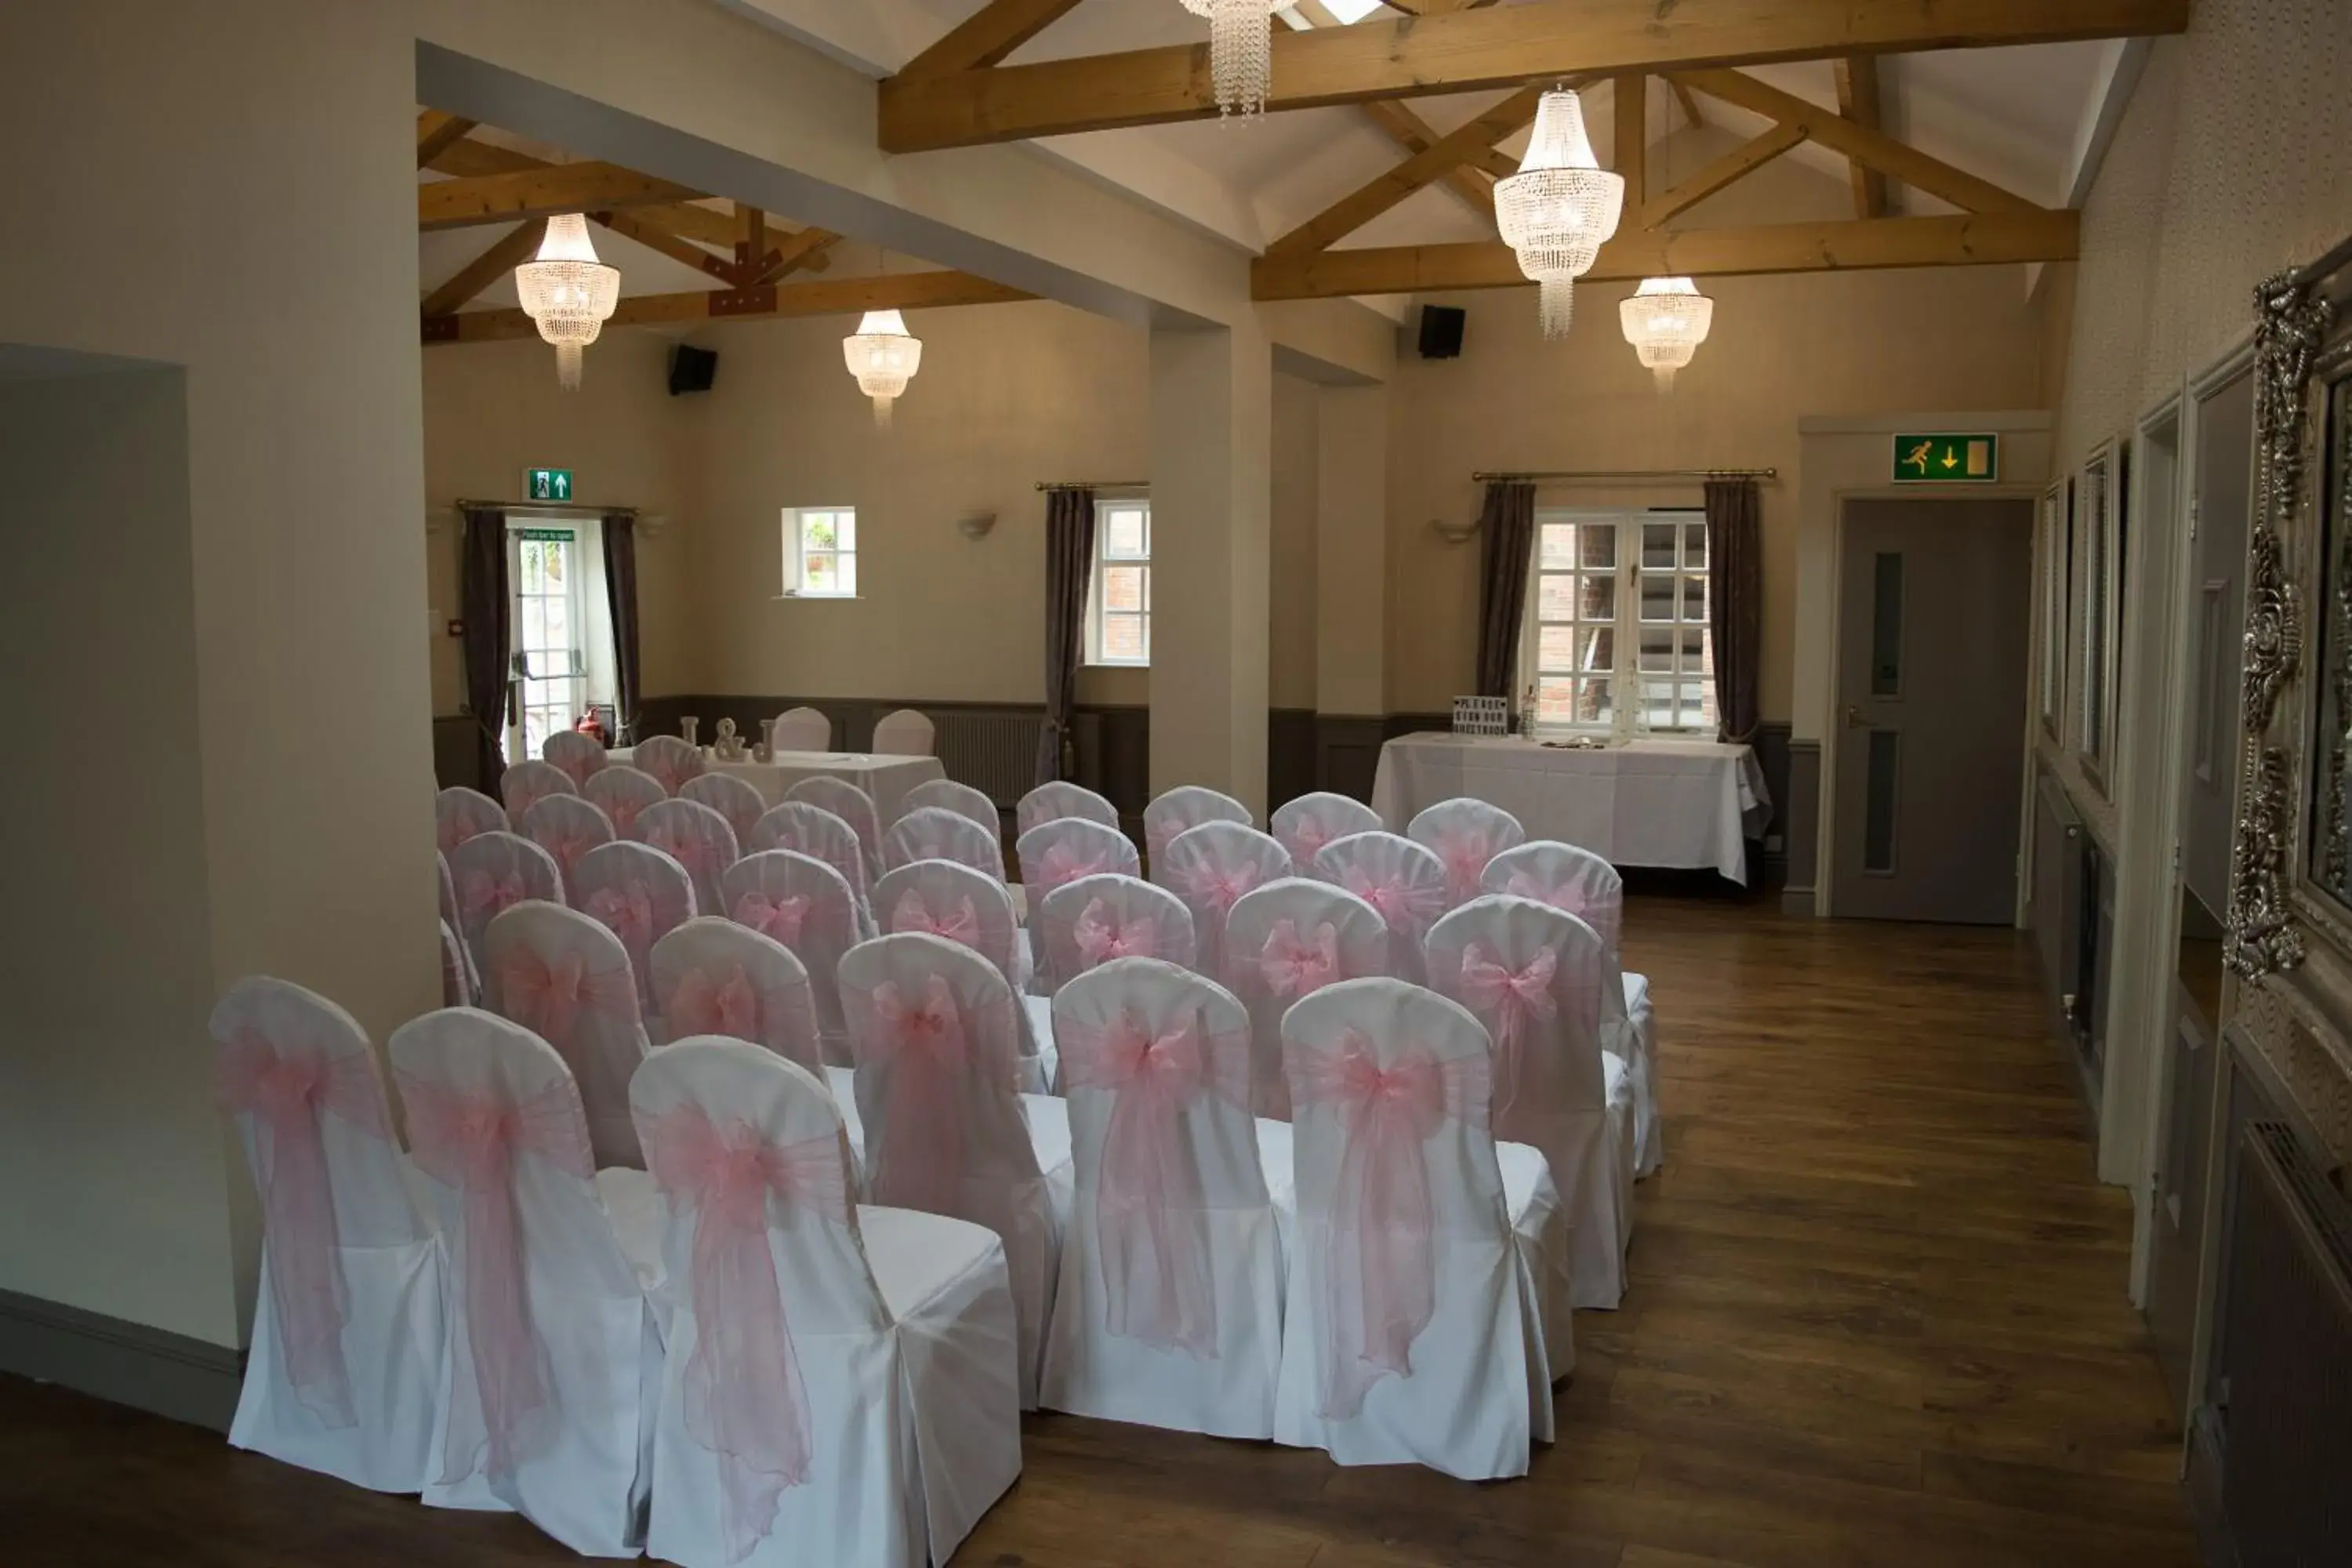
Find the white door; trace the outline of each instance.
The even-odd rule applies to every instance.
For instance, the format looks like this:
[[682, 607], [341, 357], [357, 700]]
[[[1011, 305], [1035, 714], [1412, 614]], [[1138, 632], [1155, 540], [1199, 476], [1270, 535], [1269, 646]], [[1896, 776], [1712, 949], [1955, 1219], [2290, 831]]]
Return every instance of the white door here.
[[578, 531], [571, 527], [518, 524], [509, 530], [512, 681], [517, 684], [506, 748], [509, 763], [540, 756], [548, 736], [573, 727], [585, 711], [588, 699], [582, 552]]

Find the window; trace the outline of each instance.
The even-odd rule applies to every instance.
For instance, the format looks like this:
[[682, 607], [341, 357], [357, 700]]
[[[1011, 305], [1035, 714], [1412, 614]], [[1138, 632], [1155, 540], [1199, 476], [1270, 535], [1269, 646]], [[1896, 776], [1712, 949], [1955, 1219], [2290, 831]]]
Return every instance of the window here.
[[1087, 634], [1088, 661], [1097, 665], [1147, 666], [1150, 663], [1150, 507], [1147, 499], [1097, 500], [1096, 510], [1096, 559], [1090, 588]]
[[2066, 658], [2066, 605], [2070, 542], [2065, 523], [2066, 496], [2063, 485], [2053, 485], [2042, 497], [2040, 548], [2041, 570], [2042, 663], [2040, 684], [2040, 715], [2044, 729], [2053, 740], [2060, 736]]
[[782, 594], [788, 597], [857, 597], [856, 521], [853, 507], [785, 509], [782, 519]]
[[509, 762], [540, 756], [548, 736], [573, 727], [589, 703], [588, 606], [583, 589], [583, 553], [579, 531], [572, 527], [512, 526], [508, 535], [509, 581], [512, 584], [512, 674], [520, 688], [508, 733], [507, 754]]
[[2082, 678], [2080, 748], [2096, 775], [2110, 763], [2113, 745], [2120, 646], [2121, 558], [2122, 548], [2121, 487], [2116, 477], [2120, 455], [2116, 449], [2102, 449], [2086, 462], [2083, 481], [2086, 558]]
[[1717, 724], [1708, 604], [1706, 535], [1704, 515], [1690, 511], [1612, 512], [1556, 511], [1539, 514], [1520, 660], [1522, 686], [1531, 693], [1536, 730], [1559, 732], [1711, 731]]

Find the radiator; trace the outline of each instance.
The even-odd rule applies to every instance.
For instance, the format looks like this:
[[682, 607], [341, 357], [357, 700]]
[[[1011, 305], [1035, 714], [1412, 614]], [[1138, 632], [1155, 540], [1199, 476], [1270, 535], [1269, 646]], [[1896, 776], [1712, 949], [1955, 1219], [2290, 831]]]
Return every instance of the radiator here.
[[2223, 1327], [2224, 1451], [2221, 1492], [2229, 1529], [2243, 1568], [2343, 1563], [2352, 1548], [2352, 1210], [2283, 1122], [2248, 1122], [2242, 1137]]
[[935, 712], [935, 751], [948, 777], [982, 791], [1002, 809], [1011, 809], [1034, 784], [1037, 749], [1044, 720], [1036, 713], [979, 711]]

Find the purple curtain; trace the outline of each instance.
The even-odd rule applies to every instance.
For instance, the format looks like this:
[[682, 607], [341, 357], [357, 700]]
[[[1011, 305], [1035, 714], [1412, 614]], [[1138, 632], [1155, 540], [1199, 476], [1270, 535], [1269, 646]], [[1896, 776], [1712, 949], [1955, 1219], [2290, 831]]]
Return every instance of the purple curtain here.
[[1530, 481], [1496, 480], [1487, 485], [1481, 520], [1481, 554], [1476, 685], [1476, 695], [1512, 698], [1526, 589], [1534, 536], [1534, 486]]
[[501, 508], [465, 508], [460, 583], [464, 686], [467, 706], [477, 723], [475, 766], [478, 787], [494, 794], [505, 765], [503, 741], [511, 695], [509, 581], [505, 513]]
[[1076, 672], [1081, 658], [1085, 613], [1093, 563], [1095, 519], [1094, 492], [1088, 489], [1055, 489], [1049, 491], [1045, 529], [1045, 718], [1035, 764], [1036, 783], [1066, 778], [1075, 769], [1070, 734]]
[[635, 513], [616, 510], [603, 517], [603, 549], [611, 621], [614, 644], [616, 731], [609, 743], [617, 745], [635, 742], [641, 689], [637, 575], [634, 531]]
[[1710, 627], [1721, 740], [1732, 742], [1751, 742], [1759, 724], [1762, 588], [1759, 489], [1753, 479], [1708, 479], [1705, 490], [1710, 592]]

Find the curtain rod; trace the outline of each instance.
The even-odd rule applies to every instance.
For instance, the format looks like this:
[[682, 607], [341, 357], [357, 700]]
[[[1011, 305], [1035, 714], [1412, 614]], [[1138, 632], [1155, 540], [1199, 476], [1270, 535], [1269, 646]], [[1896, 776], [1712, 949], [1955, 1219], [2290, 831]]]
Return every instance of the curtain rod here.
[[636, 516], [639, 509], [634, 507], [545, 500], [488, 500], [459, 499], [450, 503], [451, 509], [461, 512], [470, 509], [489, 509], [506, 511], [575, 511], [603, 516], [615, 513]]
[[1112, 480], [1038, 481], [1034, 488], [1038, 491], [1074, 489], [1149, 489], [1150, 480], [1137, 479], [1133, 480]]
[[1697, 480], [1718, 479], [1777, 479], [1777, 468], [1705, 468], [1631, 470], [1474, 471], [1472, 480], [1479, 482], [1505, 480], [1595, 481]]

